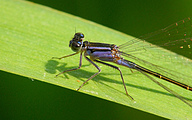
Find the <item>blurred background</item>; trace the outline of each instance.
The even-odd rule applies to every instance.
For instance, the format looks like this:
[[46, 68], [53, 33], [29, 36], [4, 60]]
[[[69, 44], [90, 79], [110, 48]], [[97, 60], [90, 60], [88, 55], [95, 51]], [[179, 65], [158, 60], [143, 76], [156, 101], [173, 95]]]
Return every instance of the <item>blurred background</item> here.
[[[0, 71], [1, 80], [0, 81], [0, 96], [1, 94], [0, 103], [0, 118], [5, 119], [73, 119], [116, 119], [120, 120], [131, 119], [165, 119], [160, 117], [124, 106], [87, 95], [81, 93], [38, 81], [8, 73]], [[144, 34], [152, 32], [165, 27], [169, 25], [192, 15], [192, 1], [184, 0], [163, 0], [159, 1], [149, 0], [135, 0], [137, 1], [129, 0], [120, 0], [116, 1], [110, 0], [97, 0], [93, 1], [89, 0], [29, 0], [32, 2], [40, 4], [83, 18], [100, 24], [116, 30], [133, 36], [138, 37]]]

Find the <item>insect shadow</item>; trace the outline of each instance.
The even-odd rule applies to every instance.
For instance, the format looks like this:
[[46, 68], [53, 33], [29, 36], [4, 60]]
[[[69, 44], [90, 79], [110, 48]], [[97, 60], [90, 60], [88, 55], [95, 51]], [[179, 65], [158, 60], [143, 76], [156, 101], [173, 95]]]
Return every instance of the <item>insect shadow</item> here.
[[[67, 63], [57, 62], [59, 61], [53, 60], [48, 60], [48, 61], [45, 65], [45, 70], [47, 73], [54, 74], [53, 77], [53, 78], [56, 77], [56, 73], [59, 73], [64, 71], [65, 70], [74, 69], [72, 68], [77, 68], [78, 66], [67, 67]], [[98, 82], [103, 85], [113, 89], [116, 91], [117, 91], [122, 94], [124, 94], [126, 95], [124, 91], [120, 91], [117, 89], [113, 87], [108, 85], [105, 82], [107, 82], [118, 84], [121, 84], [123, 88], [123, 83], [120, 81], [119, 81], [105, 77], [106, 75], [119, 75], [119, 79], [122, 79], [120, 78], [120, 74], [118, 74], [118, 72], [115, 74], [108, 73], [104, 73], [101, 72], [100, 74], [91, 79], [92, 80]], [[72, 76], [83, 82], [84, 82], [90, 77], [94, 74], [96, 73], [84, 70], [80, 68], [80, 69], [73, 71], [67, 72], [60, 75], [57, 77], [61, 77], [69, 79], [70, 76]], [[132, 86], [132, 88], [136, 88], [142, 90], [148, 91], [161, 94], [170, 96], [175, 97], [175, 96], [170, 93], [165, 92], [150, 88], [149, 88], [142, 86], [136, 85], [129, 83], [126, 82], [125, 84], [129, 90]], [[88, 65], [83, 65], [81, 66], [82, 68], [85, 67], [92, 65], [90, 64], [86, 64]], [[138, 72], [134, 72], [134, 74], [141, 74]], [[186, 99], [192, 101], [192, 99], [191, 99], [184, 97]], [[88, 82], [84, 85], [88, 85], [90, 83]], [[123, 74], [126, 75], [131, 75], [131, 73], [129, 74]], [[105, 81], [104, 83], [101, 81]], [[60, 72], [57, 72], [58, 71]]]

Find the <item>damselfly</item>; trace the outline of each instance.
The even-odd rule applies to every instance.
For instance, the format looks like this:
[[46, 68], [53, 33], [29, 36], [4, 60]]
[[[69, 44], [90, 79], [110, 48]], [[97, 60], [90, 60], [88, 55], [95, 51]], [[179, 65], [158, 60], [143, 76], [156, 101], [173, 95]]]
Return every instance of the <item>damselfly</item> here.
[[[186, 100], [186, 99], [170, 89], [159, 82], [152, 77], [153, 76], [171, 83], [181, 87], [187, 90], [188, 90], [192, 91], [192, 86], [188, 84], [184, 81], [180, 82], [179, 78], [168, 70], [164, 69], [164, 68], [137, 57], [132, 53], [135, 52], [144, 52], [148, 51], [149, 48], [155, 49], [161, 46], [174, 46], [182, 42], [187, 44], [188, 48], [190, 48], [190, 44], [186, 43], [188, 42], [192, 40], [192, 28], [190, 18], [187, 18], [158, 31], [146, 35], [141, 37], [138, 39], [133, 39], [129, 41], [124, 44], [117, 46], [115, 44], [111, 44], [92, 42], [84, 41], [84, 34], [82, 33], [75, 33], [73, 39], [69, 42], [69, 46], [75, 53], [65, 56], [59, 58], [55, 57], [52, 58], [56, 59], [60, 59], [75, 55], [79, 53], [80, 53], [80, 58], [79, 67], [77, 68], [66, 70], [56, 75], [57, 76], [63, 73], [80, 69], [82, 65], [82, 56], [84, 55], [85, 59], [98, 69], [98, 72], [93, 75], [82, 84], [77, 90], [79, 90], [86, 83], [101, 72], [101, 70], [94, 62], [100, 63], [106, 65], [115, 69], [119, 71], [124, 87], [126, 93], [132, 100], [133, 98], [128, 94], [122, 73], [119, 67], [113, 65], [105, 62], [112, 62], [138, 71], [166, 90], [171, 93], [191, 107], [192, 107], [192, 105], [190, 101]], [[158, 46], [153, 45], [146, 42], [144, 41], [147, 40], [151, 40], [149, 39], [162, 40], [168, 40], [166, 43]], [[136, 61], [127, 60], [121, 56], [123, 56]], [[189, 77], [184, 75], [188, 80], [192, 80], [189, 75]], [[127, 49], [131, 49], [131, 51], [127, 51]], [[134, 46], [133, 50], [131, 48]], [[138, 61], [140, 64], [136, 63]], [[182, 46], [184, 45], [180, 45], [180, 47]], [[142, 62], [144, 65], [141, 64]]]

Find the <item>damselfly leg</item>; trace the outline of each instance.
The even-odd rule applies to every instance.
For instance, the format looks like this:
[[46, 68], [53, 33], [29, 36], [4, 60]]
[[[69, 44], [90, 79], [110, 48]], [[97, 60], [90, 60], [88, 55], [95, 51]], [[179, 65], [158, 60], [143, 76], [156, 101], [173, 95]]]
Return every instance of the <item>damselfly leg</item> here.
[[[82, 53], [81, 51], [80, 56], [79, 67], [78, 68], [74, 68], [72, 69], [66, 70], [56, 75], [56, 77], [61, 74], [65, 73], [66, 72], [77, 70], [81, 68], [82, 64]], [[71, 56], [76, 55], [78, 53], [73, 53], [75, 54], [72, 54], [58, 58], [56, 57], [52, 57], [52, 59], [61, 59]]]

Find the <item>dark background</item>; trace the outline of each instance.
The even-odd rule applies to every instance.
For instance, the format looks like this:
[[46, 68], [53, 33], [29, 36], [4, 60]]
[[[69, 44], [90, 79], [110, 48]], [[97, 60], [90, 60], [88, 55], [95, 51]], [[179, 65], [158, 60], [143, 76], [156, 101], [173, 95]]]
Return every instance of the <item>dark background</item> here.
[[[0, 71], [1, 80], [0, 81], [0, 118], [5, 119], [78, 119], [76, 120], [85, 119], [124, 119], [163, 119], [163, 118], [147, 113], [107, 101], [77, 92], [35, 80]], [[143, 0], [132, 1], [128, 0], [120, 0], [116, 1], [110, 0], [99, 0], [95, 1], [87, 0], [31, 0], [31, 1], [47, 6], [87, 19], [122, 32], [137, 37], [144, 34], [158, 30], [187, 17], [191, 16], [192, 10], [192, 1], [190, 4], [188, 1], [180, 0], [181, 1], [169, 0], [170, 1], [164, 0], [159, 1], [147, 0], [143, 1]]]

